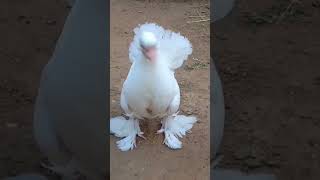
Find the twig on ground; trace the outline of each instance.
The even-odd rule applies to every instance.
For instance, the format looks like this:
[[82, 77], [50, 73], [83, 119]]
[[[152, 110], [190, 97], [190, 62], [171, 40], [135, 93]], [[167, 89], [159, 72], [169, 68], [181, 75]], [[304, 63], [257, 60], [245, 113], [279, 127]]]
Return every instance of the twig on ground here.
[[210, 4], [203, 4], [204, 5], [191, 6], [194, 8], [199, 8], [203, 7], [210, 6]]
[[191, 21], [187, 21], [187, 23], [194, 23], [203, 22], [210, 21], [210, 19], [200, 19], [202, 20]]
[[291, 8], [295, 3], [299, 3], [299, 0], [291, 0], [291, 1], [287, 7], [284, 11], [282, 14], [281, 12], [281, 14], [276, 22], [276, 24], [279, 24]]
[[199, 15], [201, 16], [197, 15], [199, 16], [188, 16], [191, 18], [200, 18], [207, 17], [205, 16]]

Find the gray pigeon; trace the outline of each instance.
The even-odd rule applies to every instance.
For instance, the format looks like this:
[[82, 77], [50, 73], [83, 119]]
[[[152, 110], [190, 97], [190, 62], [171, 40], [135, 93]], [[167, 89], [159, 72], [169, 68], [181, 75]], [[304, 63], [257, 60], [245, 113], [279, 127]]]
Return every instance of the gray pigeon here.
[[35, 137], [41, 150], [48, 158], [52, 165], [43, 165], [60, 174], [66, 179], [71, 179], [76, 177], [79, 172], [95, 180], [104, 179], [107, 169], [107, 152], [106, 146], [107, 108], [107, 75], [106, 71], [107, 65], [107, 56], [108, 42], [107, 35], [108, 31], [107, 26], [107, 1], [103, 0], [76, 0], [68, 17], [62, 33], [56, 46], [53, 56], [43, 71], [39, 92], [37, 99], [34, 121], [34, 127]]
[[[212, 95], [210, 101], [211, 102], [213, 102], [212, 108], [211, 112], [213, 112], [213, 122], [210, 123], [210, 129], [214, 131], [211, 134], [211, 140], [212, 140], [210, 144], [211, 152], [211, 157], [215, 158], [221, 142], [223, 134], [224, 126], [225, 115], [224, 98], [222, 84], [218, 73], [215, 64], [216, 59], [213, 59], [211, 64], [211, 77], [213, 85], [211, 90], [212, 90], [213, 97]], [[234, 0], [212, 0], [213, 6], [214, 7], [210, 9], [211, 13], [210, 13], [212, 21], [211, 23], [215, 22], [221, 19], [227, 15], [229, 14], [229, 13], [232, 9], [234, 2]]]
[[[68, 180], [77, 179], [79, 174], [86, 175], [88, 180], [102, 180], [106, 179], [107, 169], [107, 159], [108, 151], [106, 144], [107, 110], [107, 88], [106, 84], [108, 74], [106, 74], [108, 41], [107, 36], [108, 31], [107, 24], [108, 16], [107, 1], [103, 0], [67, 0], [69, 4], [73, 7], [67, 19], [62, 33], [57, 44], [52, 58], [43, 71], [38, 96], [36, 102], [34, 117], [34, 132], [35, 138], [42, 152], [48, 157], [50, 164], [43, 164], [43, 166], [61, 175], [63, 179]], [[39, 175], [28, 174], [14, 177], [10, 177], [4, 180], [46, 180], [46, 177]]]

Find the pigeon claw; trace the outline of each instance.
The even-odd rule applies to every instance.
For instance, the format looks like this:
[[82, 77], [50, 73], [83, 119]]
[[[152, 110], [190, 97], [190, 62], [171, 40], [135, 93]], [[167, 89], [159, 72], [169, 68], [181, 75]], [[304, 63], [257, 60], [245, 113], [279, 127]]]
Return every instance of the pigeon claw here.
[[143, 132], [139, 132], [137, 135], [145, 140], [147, 139], [143, 134], [145, 133]]
[[155, 133], [158, 134], [162, 134], [165, 130], [164, 129], [160, 129]]

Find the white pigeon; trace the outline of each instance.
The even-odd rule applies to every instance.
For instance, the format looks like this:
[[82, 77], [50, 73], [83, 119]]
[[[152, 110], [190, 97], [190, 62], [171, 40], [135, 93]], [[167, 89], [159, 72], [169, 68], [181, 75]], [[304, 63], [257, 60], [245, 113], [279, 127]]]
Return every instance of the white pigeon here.
[[136, 136], [144, 137], [139, 125], [139, 120], [148, 119], [148, 120], [157, 119], [161, 119], [162, 127], [156, 133], [164, 133], [165, 137], [164, 142], [169, 148], [176, 149], [182, 148], [182, 144], [178, 138], [182, 138], [193, 126], [197, 119], [193, 116], [188, 117], [178, 114], [180, 102], [180, 89], [174, 74], [176, 69], [179, 68], [192, 52], [192, 46], [188, 39], [177, 33], [164, 29], [160, 26], [154, 23], [146, 23], [134, 29], [135, 35], [129, 49], [129, 58], [132, 63], [130, 70], [122, 88], [120, 104], [127, 118], [120, 116], [111, 118], [110, 123], [110, 132], [118, 137], [123, 138], [117, 142], [118, 148], [123, 151], [132, 150], [136, 145]]

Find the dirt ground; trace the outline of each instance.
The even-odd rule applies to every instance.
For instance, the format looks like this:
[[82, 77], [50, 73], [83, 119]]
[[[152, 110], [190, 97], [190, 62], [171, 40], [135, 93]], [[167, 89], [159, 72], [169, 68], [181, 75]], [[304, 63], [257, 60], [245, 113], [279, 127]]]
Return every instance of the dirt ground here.
[[291, 4], [289, 0], [279, 0], [266, 1], [244, 0], [237, 3], [233, 13], [223, 22], [218, 23], [214, 29], [214, 52], [216, 56], [216, 60], [224, 86], [224, 91], [226, 100], [227, 116], [225, 133], [221, 153], [225, 156], [220, 167], [240, 169], [251, 172], [264, 171], [275, 173], [280, 180], [300, 180], [304, 179], [313, 180], [320, 179], [320, 108], [319, 104], [320, 98], [320, 63], [319, 59], [320, 53], [320, 3], [316, 0], [303, 1]]
[[171, 150], [163, 144], [164, 135], [155, 135], [155, 133], [160, 127], [160, 121], [154, 121], [144, 122], [141, 127], [145, 133], [147, 140], [138, 139], [137, 148], [132, 151], [126, 152], [122, 152], [116, 148], [116, 140], [120, 139], [110, 136], [110, 144], [111, 150], [110, 154], [111, 174], [111, 179], [115, 180], [132, 179], [172, 180], [181, 179], [189, 180], [200, 179], [209, 179], [209, 151], [209, 90], [209, 60], [210, 52], [209, 35], [210, 29], [209, 22], [188, 24], [187, 21], [198, 20], [200, 19], [192, 19], [188, 16], [198, 16], [198, 12], [204, 16], [209, 17], [209, 6], [205, 6], [208, 2], [199, 3], [185, 2], [175, 2], [147, 3], [136, 1], [114, 0], [111, 3], [111, 65], [111, 116], [119, 116], [122, 112], [119, 103], [122, 84], [126, 77], [131, 64], [128, 58], [128, 48], [133, 36], [133, 29], [139, 24], [147, 22], [155, 22], [166, 28], [180, 32], [190, 40], [193, 46], [193, 52], [185, 66], [179, 69], [176, 74], [181, 90], [181, 95], [182, 99], [181, 110], [181, 114], [193, 114], [197, 116], [200, 121], [193, 126], [192, 133], [182, 139], [183, 145], [183, 150]]

